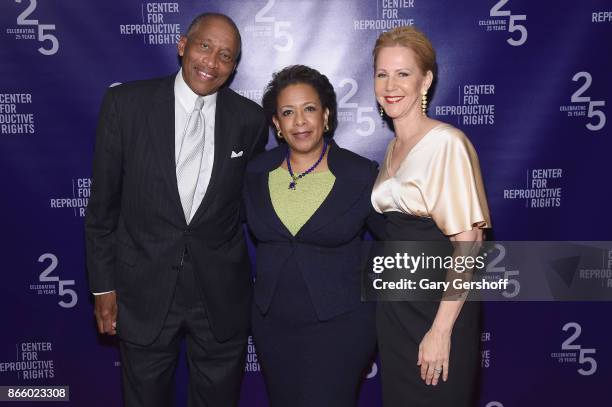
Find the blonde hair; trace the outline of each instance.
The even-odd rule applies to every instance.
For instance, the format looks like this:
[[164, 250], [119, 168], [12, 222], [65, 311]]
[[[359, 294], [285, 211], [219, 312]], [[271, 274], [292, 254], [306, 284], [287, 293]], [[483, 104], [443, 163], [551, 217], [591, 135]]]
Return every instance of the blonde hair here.
[[376, 65], [376, 59], [381, 48], [385, 47], [400, 46], [408, 48], [412, 50], [416, 56], [417, 64], [424, 74], [430, 70], [435, 78], [437, 72], [436, 56], [435, 51], [431, 43], [424, 33], [412, 26], [402, 26], [381, 34], [376, 41], [373, 51], [374, 65]]

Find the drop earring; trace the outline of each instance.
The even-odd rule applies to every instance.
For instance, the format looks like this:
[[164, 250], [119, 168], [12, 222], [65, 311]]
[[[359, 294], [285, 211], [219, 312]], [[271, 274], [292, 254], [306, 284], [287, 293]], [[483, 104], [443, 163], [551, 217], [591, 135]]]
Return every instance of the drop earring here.
[[378, 108], [379, 106], [379, 112], [381, 119], [381, 125], [383, 128], [386, 127], [385, 114], [383, 107], [379, 103]]

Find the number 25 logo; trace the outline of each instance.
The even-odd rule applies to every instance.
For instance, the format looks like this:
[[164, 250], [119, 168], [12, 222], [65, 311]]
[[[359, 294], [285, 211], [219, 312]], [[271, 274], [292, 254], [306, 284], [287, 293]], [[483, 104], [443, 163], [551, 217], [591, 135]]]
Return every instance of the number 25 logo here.
[[588, 112], [587, 114], [590, 119], [595, 116], [599, 119], [597, 124], [587, 123], [586, 128], [592, 131], [597, 131], [603, 128], [606, 123], [606, 118], [605, 114], [602, 110], [594, 109], [596, 107], [601, 107], [605, 106], [605, 100], [595, 101], [588, 96], [583, 96], [583, 93], [588, 90], [592, 83], [592, 77], [590, 73], [585, 71], [582, 71], [577, 73], [573, 76], [572, 81], [577, 82], [581, 79], [584, 79], [584, 84], [571, 95], [571, 103], [588, 103]]
[[275, 17], [266, 15], [274, 6], [276, 0], [268, 0], [264, 7], [255, 14], [255, 23], [273, 23], [274, 37], [276, 39], [280, 39], [285, 41], [284, 45], [274, 44], [275, 49], [282, 52], [287, 52], [291, 50], [294, 43], [292, 35], [287, 31], [283, 30], [283, 28], [291, 28], [291, 21], [276, 21]]
[[[37, 6], [37, 0], [29, 0], [29, 5], [17, 18], [17, 25], [24, 26], [32, 25], [38, 27], [37, 37], [39, 42], [51, 41], [51, 48], [47, 49], [42, 46], [37, 49], [42, 54], [48, 56], [57, 53], [59, 46], [59, 42], [56, 36], [44, 32], [48, 30], [55, 30], [55, 24], [39, 24], [39, 21], [34, 19], [29, 19], [29, 17], [35, 10]], [[15, 0], [16, 3], [21, 3], [23, 0]]]
[[64, 308], [72, 308], [77, 304], [78, 298], [76, 291], [65, 286], [75, 286], [75, 280], [60, 280], [58, 276], [49, 276], [57, 267], [59, 263], [56, 255], [49, 253], [44, 253], [37, 259], [40, 264], [50, 259], [50, 264], [46, 269], [42, 271], [39, 277], [40, 282], [58, 282], [58, 295], [61, 297], [69, 296], [71, 300], [67, 301], [62, 300], [57, 303]]
[[512, 38], [508, 38], [507, 41], [510, 45], [515, 46], [521, 46], [526, 42], [528, 34], [526, 27], [524, 25], [514, 23], [517, 21], [526, 21], [528, 16], [524, 14], [518, 15], [512, 15], [510, 10], [500, 10], [509, 0], [499, 0], [490, 10], [490, 17], [509, 17], [509, 24], [508, 31], [512, 33], [512, 32], [516, 31], [520, 32], [520, 37], [517, 39]]
[[592, 348], [586, 349], [573, 342], [581, 335], [581, 325], [575, 322], [568, 322], [563, 326], [562, 330], [567, 331], [570, 329], [574, 329], [574, 333], [562, 343], [562, 350], [579, 350], [579, 358], [578, 363], [581, 365], [588, 363], [591, 367], [586, 370], [582, 368], [577, 370], [580, 375], [587, 376], [593, 375], [597, 370], [597, 361], [592, 357], [584, 355], [596, 353], [596, 349]]
[[356, 132], [358, 135], [366, 137], [372, 135], [375, 129], [375, 123], [372, 117], [370, 117], [374, 112], [374, 108], [370, 106], [368, 107], [361, 106], [356, 102], [351, 102], [352, 97], [358, 92], [359, 87], [357, 81], [352, 78], [344, 78], [339, 84], [340, 89], [348, 85], [350, 90], [338, 101], [338, 109], [355, 109], [357, 116], [356, 121], [358, 125], [365, 124], [365, 128], [362, 127], [357, 129]]

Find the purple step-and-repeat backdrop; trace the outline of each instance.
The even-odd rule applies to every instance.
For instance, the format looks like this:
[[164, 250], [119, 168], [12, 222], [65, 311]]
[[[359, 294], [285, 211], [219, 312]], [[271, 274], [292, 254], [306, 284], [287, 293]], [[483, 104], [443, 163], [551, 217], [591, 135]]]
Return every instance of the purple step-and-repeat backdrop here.
[[[193, 16], [204, 11], [224, 12], [236, 20], [243, 36], [243, 56], [231, 88], [258, 102], [273, 72], [295, 62], [315, 67], [328, 76], [337, 90], [340, 122], [336, 137], [339, 144], [380, 162], [392, 134], [377, 114], [373, 92], [371, 48], [380, 32], [401, 25], [416, 25], [429, 35], [438, 53], [439, 77], [429, 115], [465, 130], [479, 152], [497, 240], [612, 240], [610, 173], [612, 101], [612, 2], [597, 0], [572, 1], [480, 0], [456, 1], [384, 0], [245, 0], [156, 2], [116, 0], [97, 1], [3, 0], [0, 9], [0, 159], [2, 239], [2, 308], [5, 312], [0, 335], [0, 385], [68, 385], [73, 406], [120, 406], [120, 364], [116, 342], [96, 335], [84, 264], [83, 219], [90, 191], [91, 163], [97, 115], [104, 89], [117, 83], [170, 74], [178, 69], [175, 44]], [[485, 323], [482, 335], [481, 407], [493, 407], [607, 404], [612, 376], [612, 329], [609, 323], [611, 303], [531, 303], [485, 304]], [[250, 344], [240, 406], [267, 406], [255, 348]], [[362, 389], [360, 406], [380, 406], [379, 366], [374, 362]], [[186, 374], [183, 364], [178, 374], [178, 399], [184, 401]], [[592, 274], [612, 286], [609, 272]], [[501, 269], [511, 275], [521, 270]], [[601, 265], [606, 271], [612, 259]]]

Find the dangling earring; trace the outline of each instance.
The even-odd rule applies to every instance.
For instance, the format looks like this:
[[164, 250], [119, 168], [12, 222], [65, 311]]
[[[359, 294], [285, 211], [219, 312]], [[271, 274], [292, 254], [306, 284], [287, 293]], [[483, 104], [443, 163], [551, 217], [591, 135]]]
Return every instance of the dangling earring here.
[[282, 139], [283, 138], [282, 133], [280, 129], [277, 129], [277, 130], [276, 134], [279, 139]]
[[427, 115], [427, 96], [426, 92], [422, 94], [421, 103], [421, 105], [422, 115], [425, 116]]
[[330, 130], [328, 123], [325, 123], [324, 132], [329, 132]]
[[379, 104], [379, 112], [381, 119], [381, 123], [382, 127], [386, 127], [385, 117], [385, 113], [383, 108], [382, 105]]

